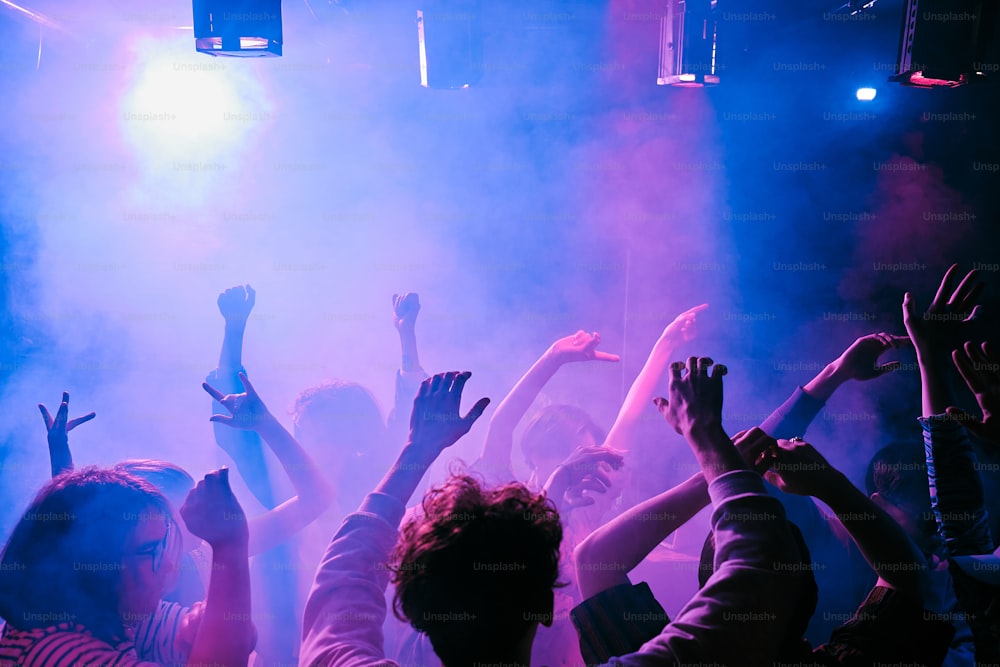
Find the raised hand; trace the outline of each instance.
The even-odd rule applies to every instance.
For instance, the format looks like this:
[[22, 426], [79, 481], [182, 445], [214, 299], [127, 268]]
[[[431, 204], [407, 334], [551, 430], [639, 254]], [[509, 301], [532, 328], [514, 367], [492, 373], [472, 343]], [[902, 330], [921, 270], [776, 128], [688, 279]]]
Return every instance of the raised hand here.
[[956, 287], [952, 286], [958, 271], [958, 265], [954, 264], [946, 271], [935, 296], [927, 310], [922, 315], [918, 314], [916, 304], [910, 291], [905, 294], [902, 307], [904, 323], [917, 352], [918, 358], [931, 352], [947, 352], [958, 346], [958, 338], [963, 325], [975, 319], [979, 309], [976, 300], [983, 287], [976, 270], [970, 270]]
[[251, 430], [257, 430], [270, 421], [274, 419], [245, 374], [241, 372], [239, 378], [245, 389], [245, 393], [224, 395], [206, 382], [202, 384], [203, 389], [231, 413], [230, 416], [217, 414], [210, 417], [210, 421], [224, 424], [238, 429]]
[[555, 468], [544, 487], [551, 495], [561, 499], [566, 506], [571, 509], [595, 504], [595, 499], [586, 492], [597, 493], [605, 493], [612, 483], [606, 472], [608, 469], [618, 470], [625, 464], [621, 453], [606, 447], [579, 447]]
[[420, 310], [419, 297], [417, 293], [406, 293], [401, 295], [397, 294], [393, 294], [393, 305], [394, 325], [397, 330], [413, 330]]
[[979, 437], [1000, 445], [1000, 359], [985, 341], [978, 347], [967, 341], [962, 349], [952, 351], [952, 358], [955, 366], [974, 395], [983, 414], [981, 420], [954, 406], [947, 407], [948, 415], [962, 422], [968, 430]]
[[204, 540], [215, 549], [227, 546], [237, 546], [245, 548], [249, 539], [247, 521], [243, 510], [230, 488], [227, 467], [205, 475], [189, 493], [180, 510], [180, 514], [190, 532]]
[[66, 391], [62, 393], [62, 401], [54, 419], [44, 404], [38, 404], [39, 409], [46, 427], [50, 446], [55, 445], [65, 446], [68, 442], [67, 434], [79, 425], [88, 422], [96, 417], [96, 412], [91, 412], [83, 416], [68, 420], [68, 411], [69, 395]]
[[658, 343], [664, 343], [676, 347], [682, 343], [691, 341], [695, 336], [696, 332], [697, 314], [702, 311], [708, 308], [709, 304], [701, 304], [681, 313], [665, 328], [660, 337]]
[[653, 400], [660, 412], [679, 434], [687, 434], [696, 428], [721, 427], [721, 419], [723, 395], [722, 378], [727, 372], [726, 367], [720, 364], [712, 368], [714, 361], [706, 357], [700, 358], [690, 357], [687, 366], [682, 362], [672, 363], [668, 391], [669, 400], [661, 397]]
[[565, 363], [596, 360], [610, 362], [620, 362], [620, 356], [596, 350], [601, 341], [600, 335], [596, 332], [588, 333], [580, 329], [576, 334], [564, 337], [554, 342], [546, 353], [561, 364]]
[[471, 376], [470, 372], [449, 372], [435, 375], [423, 381], [415, 398], [411, 416], [408, 448], [415, 448], [430, 457], [436, 457], [442, 451], [456, 442], [470, 430], [473, 424], [483, 413], [491, 400], [482, 397], [463, 418], [459, 413], [462, 394], [465, 384]]
[[220, 294], [217, 301], [220, 312], [225, 319], [227, 323], [240, 323], [245, 324], [255, 304], [255, 290], [249, 285], [231, 287]]
[[793, 440], [778, 440], [775, 446], [770, 449], [766, 455], [771, 469], [765, 475], [766, 479], [784, 492], [799, 495], [821, 497], [830, 486], [832, 477], [839, 474], [812, 445], [800, 439]]
[[879, 377], [900, 367], [900, 361], [893, 361], [883, 364], [879, 364], [878, 359], [882, 354], [891, 349], [897, 349], [910, 346], [912, 341], [907, 337], [880, 332], [866, 335], [858, 338], [832, 363], [834, 371], [844, 380], [865, 381]]

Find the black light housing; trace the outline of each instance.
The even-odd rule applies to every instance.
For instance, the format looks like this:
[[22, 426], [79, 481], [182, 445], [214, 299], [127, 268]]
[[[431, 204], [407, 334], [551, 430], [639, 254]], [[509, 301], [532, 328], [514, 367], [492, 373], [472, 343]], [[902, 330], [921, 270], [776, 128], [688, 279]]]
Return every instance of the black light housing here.
[[659, 62], [657, 84], [690, 87], [718, 85], [720, 81], [717, 59], [717, 41], [718, 33], [717, 0], [668, 0], [665, 13], [661, 18]]
[[193, 0], [194, 33], [197, 51], [215, 56], [246, 57], [282, 56], [281, 0]]
[[996, 0], [907, 0], [901, 31], [896, 73], [890, 80], [906, 85], [925, 88], [952, 87], [986, 79], [984, 59], [996, 26]]

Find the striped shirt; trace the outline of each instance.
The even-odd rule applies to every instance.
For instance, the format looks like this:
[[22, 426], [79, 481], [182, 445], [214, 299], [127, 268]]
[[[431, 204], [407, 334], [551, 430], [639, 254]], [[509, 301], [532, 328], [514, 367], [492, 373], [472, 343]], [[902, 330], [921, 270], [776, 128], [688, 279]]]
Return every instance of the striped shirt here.
[[177, 604], [161, 601], [155, 613], [134, 629], [134, 640], [125, 641], [114, 646], [94, 637], [81, 624], [63, 623], [47, 627], [28, 630], [18, 630], [9, 625], [4, 626], [0, 640], [0, 667], [155, 667], [184, 665], [191, 644], [184, 635], [193, 634], [193, 624], [184, 621], [190, 610]]

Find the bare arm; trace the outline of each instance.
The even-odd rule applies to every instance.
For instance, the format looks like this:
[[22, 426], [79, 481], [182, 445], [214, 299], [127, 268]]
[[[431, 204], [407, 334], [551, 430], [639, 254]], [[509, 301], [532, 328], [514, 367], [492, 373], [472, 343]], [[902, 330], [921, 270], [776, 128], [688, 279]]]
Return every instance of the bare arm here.
[[187, 665], [203, 665], [214, 664], [232, 667], [246, 665], [253, 647], [255, 633], [251, 620], [250, 576], [247, 549], [247, 525], [242, 509], [229, 488], [227, 469], [209, 474], [192, 490], [180, 511], [189, 530], [209, 543], [213, 552], [212, 571], [203, 613]]
[[680, 344], [693, 338], [697, 314], [707, 308], [709, 304], [702, 304], [681, 313], [666, 327], [654, 345], [643, 367], [633, 382], [614, 423], [611, 428], [605, 441], [605, 446], [622, 451], [629, 451], [636, 427], [644, 411], [648, 409], [665, 374], [671, 359]]
[[223, 395], [206, 383], [202, 387], [230, 412], [231, 416], [213, 415], [212, 421], [229, 427], [254, 431], [260, 435], [272, 450], [288, 475], [297, 495], [250, 522], [250, 555], [256, 555], [282, 543], [317, 518], [331, 504], [333, 491], [310, 457], [294, 438], [267, 409], [244, 373], [239, 376], [246, 390], [243, 394]]
[[928, 569], [925, 559], [898, 523], [881, 508], [859, 490], [841, 473], [834, 468], [807, 442], [779, 440], [777, 447], [772, 450], [768, 479], [784, 492], [802, 495], [812, 495], [828, 505], [851, 535], [865, 559], [880, 578], [890, 586], [922, 600], [929, 585]]
[[594, 360], [617, 362], [620, 357], [596, 350], [601, 338], [597, 333], [589, 334], [581, 330], [577, 334], [557, 340], [531, 367], [502, 401], [492, 416], [478, 467], [494, 474], [510, 469], [514, 430], [544, 386], [566, 362]]
[[983, 342], [978, 348], [967, 341], [963, 348], [954, 350], [952, 354], [953, 361], [968, 387], [974, 395], [982, 413], [982, 419], [978, 419], [956, 407], [950, 405], [947, 410], [948, 415], [964, 424], [965, 428], [977, 436], [995, 445], [1000, 445], [1000, 357], [995, 354], [988, 342]]
[[[238, 393], [242, 390], [237, 374], [245, 371], [242, 364], [242, 349], [247, 322], [255, 304], [256, 293], [250, 285], [228, 288], [218, 296], [217, 304], [225, 322], [224, 333], [218, 366], [206, 380], [225, 394]], [[213, 431], [216, 443], [233, 460], [247, 486], [261, 504], [268, 509], [274, 508], [277, 502], [261, 440], [257, 434], [251, 431], [235, 430], [214, 422]], [[212, 410], [214, 414], [222, 411], [222, 407], [217, 401], [213, 401]]]
[[[626, 574], [640, 564], [656, 546], [711, 503], [704, 474], [700, 472], [672, 488], [633, 507], [591, 533], [575, 550], [574, 556], [582, 597], [586, 599], [607, 589], [628, 582]], [[754, 465], [775, 441], [758, 428], [737, 435], [733, 442], [743, 461], [751, 467], [760, 468]]]
[[577, 577], [582, 597], [586, 599], [615, 586], [629, 582], [627, 574], [646, 558], [659, 543], [709, 504], [708, 487], [702, 474], [698, 473], [666, 492], [640, 503], [596, 530], [577, 546], [574, 552]]
[[395, 385], [394, 405], [387, 419], [387, 430], [390, 442], [399, 446], [406, 441], [410, 410], [420, 384], [426, 377], [426, 373], [420, 364], [415, 331], [415, 327], [420, 308], [419, 297], [417, 293], [393, 294], [393, 322], [399, 337], [401, 353], [400, 368], [397, 375]]
[[[722, 376], [727, 372], [724, 366], [716, 366], [709, 374], [711, 359], [690, 357], [685, 374], [685, 365], [679, 362], [672, 365], [668, 390], [669, 400], [657, 397], [656, 405], [674, 429], [685, 437], [702, 468], [701, 479], [694, 477], [668, 492], [636, 507], [587, 538], [578, 550], [581, 580], [586, 579], [584, 594], [600, 592], [607, 584], [616, 585], [628, 580], [618, 576], [605, 578], [592, 576], [591, 564], [609, 561], [619, 565], [625, 571], [631, 570], [664, 536], [662, 530], [672, 531], [679, 525], [678, 520], [682, 515], [692, 516], [703, 507], [708, 485], [716, 478], [729, 472], [749, 469], [741, 455], [726, 436], [721, 424], [722, 398]], [[645, 521], [637, 521], [643, 512], [656, 510], [664, 515], [654, 523], [659, 530], [646, 530]], [[638, 544], [624, 544], [631, 539], [638, 540]]]
[[69, 472], [75, 469], [68, 441], [68, 433], [77, 426], [96, 417], [96, 413], [92, 412], [84, 416], [68, 420], [68, 408], [69, 396], [68, 392], [63, 392], [61, 404], [54, 419], [43, 404], [38, 405], [46, 427], [52, 478], [64, 472]]
[[308, 454], [282, 425], [273, 418], [259, 427], [258, 432], [274, 453], [291, 481], [296, 495], [260, 516], [250, 520], [250, 555], [256, 555], [286, 541], [293, 535], [304, 528], [321, 515], [329, 506], [333, 499], [333, 490]]
[[903, 297], [903, 320], [915, 348], [921, 375], [921, 401], [923, 418], [944, 414], [949, 406], [954, 404], [954, 396], [950, 380], [952, 364], [951, 353], [960, 341], [961, 330], [964, 325], [974, 319], [978, 308], [976, 300], [983, 287], [976, 270], [969, 271], [956, 287], [951, 287], [958, 270], [958, 265], [952, 265], [945, 274], [933, 299], [926, 312], [919, 316], [913, 296], [908, 291]]
[[910, 344], [910, 338], [881, 332], [866, 335], [857, 339], [836, 359], [831, 362], [803, 387], [804, 391], [815, 399], [825, 402], [844, 384], [850, 380], [863, 381], [874, 379], [899, 368], [901, 363], [895, 360], [881, 365], [878, 360], [881, 355], [890, 349], [897, 349]]

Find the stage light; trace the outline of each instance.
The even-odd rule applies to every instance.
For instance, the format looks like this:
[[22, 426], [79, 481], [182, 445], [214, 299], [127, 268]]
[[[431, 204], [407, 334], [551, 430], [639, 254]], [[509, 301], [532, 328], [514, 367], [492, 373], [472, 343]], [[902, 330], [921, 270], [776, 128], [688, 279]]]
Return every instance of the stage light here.
[[420, 79], [422, 87], [442, 89], [462, 89], [478, 83], [483, 75], [483, 48], [482, 5], [481, 0], [424, 0], [417, 14]]
[[689, 87], [720, 84], [717, 63], [717, 32], [718, 24], [716, 0], [668, 0], [666, 11], [661, 20], [659, 61], [657, 84]]
[[282, 56], [281, 0], [193, 0], [194, 33], [197, 51], [216, 56], [245, 57]]
[[862, 101], [871, 101], [875, 99], [877, 92], [875, 88], [867, 87], [857, 88], [856, 95], [857, 100]]
[[934, 87], [953, 87], [984, 79], [984, 54], [995, 30], [996, 20], [996, 2], [979, 0], [907, 0], [901, 31], [896, 73], [890, 80], [910, 86], [929, 88]]

